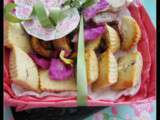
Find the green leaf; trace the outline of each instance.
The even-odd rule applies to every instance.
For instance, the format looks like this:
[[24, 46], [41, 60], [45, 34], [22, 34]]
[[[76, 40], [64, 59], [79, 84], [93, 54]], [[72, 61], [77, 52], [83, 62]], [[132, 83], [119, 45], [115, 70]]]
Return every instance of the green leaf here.
[[44, 7], [41, 1], [39, 0], [37, 0], [37, 2], [34, 6], [34, 13], [37, 17], [39, 21], [42, 26], [48, 28], [53, 26], [53, 25], [49, 18], [48, 17]]
[[102, 120], [109, 120], [109, 115], [107, 113], [103, 113], [103, 114], [104, 119]]
[[32, 19], [20, 19], [15, 16], [11, 13], [12, 11], [13, 10], [14, 10], [17, 5], [14, 3], [10, 3], [6, 5], [4, 9], [4, 15], [6, 19], [10, 22], [17, 23], [21, 23], [19, 22], [31, 20]]
[[88, 7], [92, 5], [97, 1], [93, 0], [86, 0], [82, 6], [82, 8], [84, 8]]
[[56, 8], [52, 9], [52, 10], [49, 15], [50, 20], [51, 20], [54, 25], [58, 25], [56, 24], [67, 16], [65, 16], [65, 11], [61, 10], [61, 8]]
[[65, 3], [63, 5], [63, 6], [70, 5], [72, 1], [73, 0], [69, 0], [65, 1]]
[[85, 8], [95, 3], [97, 1], [95, 0], [68, 0], [64, 3], [64, 7], [66, 5], [72, 6], [70, 7], [75, 7], [79, 9], [80, 8]]
[[87, 86], [87, 79], [86, 70], [85, 55], [85, 51], [84, 36], [84, 25], [83, 16], [81, 15], [80, 25], [78, 39], [78, 48], [77, 63], [77, 102], [79, 106], [85, 106], [87, 103], [87, 97], [88, 93]]
[[73, 2], [72, 0], [71, 7], [73, 7], [80, 8], [81, 6], [80, 1], [78, 0], [74, 0]]
[[81, 5], [82, 5], [88, 0], [79, 0], [80, 4]]

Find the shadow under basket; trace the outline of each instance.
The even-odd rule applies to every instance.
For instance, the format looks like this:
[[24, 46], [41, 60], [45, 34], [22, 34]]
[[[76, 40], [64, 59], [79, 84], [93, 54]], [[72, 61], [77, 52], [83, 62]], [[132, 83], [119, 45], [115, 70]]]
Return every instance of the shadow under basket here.
[[16, 112], [14, 108], [12, 108], [13, 115], [15, 119], [16, 120], [82, 120], [91, 115], [99, 111], [104, 109], [105, 108], [107, 107], [89, 107], [91, 108], [85, 107], [78, 107], [76, 108], [43, 108], [27, 110], [19, 112]]

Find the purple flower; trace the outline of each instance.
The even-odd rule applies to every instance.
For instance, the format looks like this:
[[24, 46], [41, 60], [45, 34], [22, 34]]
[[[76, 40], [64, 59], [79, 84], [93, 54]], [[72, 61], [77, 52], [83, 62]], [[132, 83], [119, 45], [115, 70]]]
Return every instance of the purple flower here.
[[54, 80], [58, 80], [56, 81], [60, 80], [58, 81], [62, 80], [66, 80], [73, 75], [73, 67], [65, 65], [63, 62], [58, 59], [52, 59], [51, 62], [51, 64], [49, 68], [49, 74], [51, 79]]
[[89, 7], [85, 9], [84, 10], [83, 12], [85, 20], [87, 21], [96, 16], [97, 13], [107, 8], [109, 4], [108, 4], [107, 0], [100, 0], [99, 2], [94, 5]]
[[85, 39], [86, 41], [90, 40], [94, 40], [100, 36], [105, 32], [105, 27], [103, 26], [96, 26], [98, 27], [88, 28], [90, 29], [85, 29], [84, 33]]
[[30, 55], [33, 60], [40, 68], [44, 69], [48, 69], [50, 65], [50, 61], [46, 59], [35, 54], [30, 54]]
[[[105, 27], [106, 26], [103, 25], [99, 26], [89, 27], [85, 28], [84, 33], [84, 37], [85, 41], [96, 40], [96, 38], [100, 37], [105, 31]], [[75, 34], [74, 38], [73, 38], [72, 42], [75, 43], [78, 41], [78, 34]]]

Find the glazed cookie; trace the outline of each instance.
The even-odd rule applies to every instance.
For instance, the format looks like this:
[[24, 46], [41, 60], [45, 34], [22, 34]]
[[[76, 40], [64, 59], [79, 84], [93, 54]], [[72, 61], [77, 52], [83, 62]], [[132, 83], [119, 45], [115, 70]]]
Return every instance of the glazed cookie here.
[[55, 40], [52, 41], [53, 47], [57, 49], [63, 49], [64, 50], [71, 51], [71, 49], [69, 43], [70, 40], [66, 37], [65, 37]]
[[49, 46], [48, 47], [52, 44], [48, 42], [47, 44], [45, 41], [43, 41], [38, 39], [34, 37], [32, 37], [31, 40], [31, 45], [34, 51], [38, 54], [46, 58], [51, 58], [52, 56], [52, 50], [45, 47]]

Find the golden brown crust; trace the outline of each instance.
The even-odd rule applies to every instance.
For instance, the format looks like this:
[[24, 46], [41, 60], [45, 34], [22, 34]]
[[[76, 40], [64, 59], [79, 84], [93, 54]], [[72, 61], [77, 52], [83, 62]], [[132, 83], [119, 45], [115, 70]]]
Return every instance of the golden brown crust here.
[[115, 84], [112, 86], [111, 87], [112, 90], [117, 90], [115, 91], [123, 90], [127, 88], [131, 88], [133, 85], [133, 81], [132, 80], [128, 80], [130, 81], [123, 82], [116, 84]]
[[32, 37], [31, 42], [32, 47], [35, 52], [40, 55], [47, 58], [50, 58], [52, 54], [52, 51], [48, 49], [47, 50], [43, 44], [45, 43], [41, 44], [40, 40], [36, 39], [38, 38]]
[[117, 62], [111, 51], [108, 48], [105, 52], [100, 55], [99, 64], [99, 75], [98, 80], [94, 83], [93, 84], [92, 89], [93, 87], [93, 91], [104, 89], [110, 86], [116, 82], [117, 82]]
[[121, 21], [120, 31], [121, 31], [122, 40], [122, 44], [121, 48], [122, 50], [127, 51], [134, 47], [139, 41], [141, 37], [141, 31], [139, 26], [135, 19], [129, 16], [124, 16]]
[[98, 60], [95, 52], [93, 52], [95, 51], [91, 49], [87, 49], [86, 52], [85, 57], [86, 61], [86, 65], [87, 77], [88, 85], [92, 84], [94, 82], [98, 79]]
[[96, 50], [100, 45], [101, 41], [101, 37], [99, 37], [96, 39], [91, 41], [87, 41], [85, 44], [85, 48], [88, 49]]
[[111, 86], [112, 89], [115, 90], [122, 90], [128, 88], [130, 88], [136, 85], [138, 81], [139, 77], [140, 73], [141, 75], [142, 63], [142, 58], [140, 53], [138, 52], [131, 52], [133, 53], [129, 53], [129, 54], [124, 56], [119, 59], [118, 64], [118, 82]]
[[54, 40], [52, 41], [53, 47], [57, 49], [61, 49], [69, 51], [71, 51], [71, 49], [69, 43], [69, 39], [66, 37], [64, 37], [57, 40]]
[[109, 49], [110, 49], [112, 53], [113, 53], [117, 52], [120, 48], [120, 38], [118, 33], [115, 29], [110, 26], [106, 24], [106, 33], [104, 35], [104, 39], [105, 37], [106, 44], [108, 48]]

